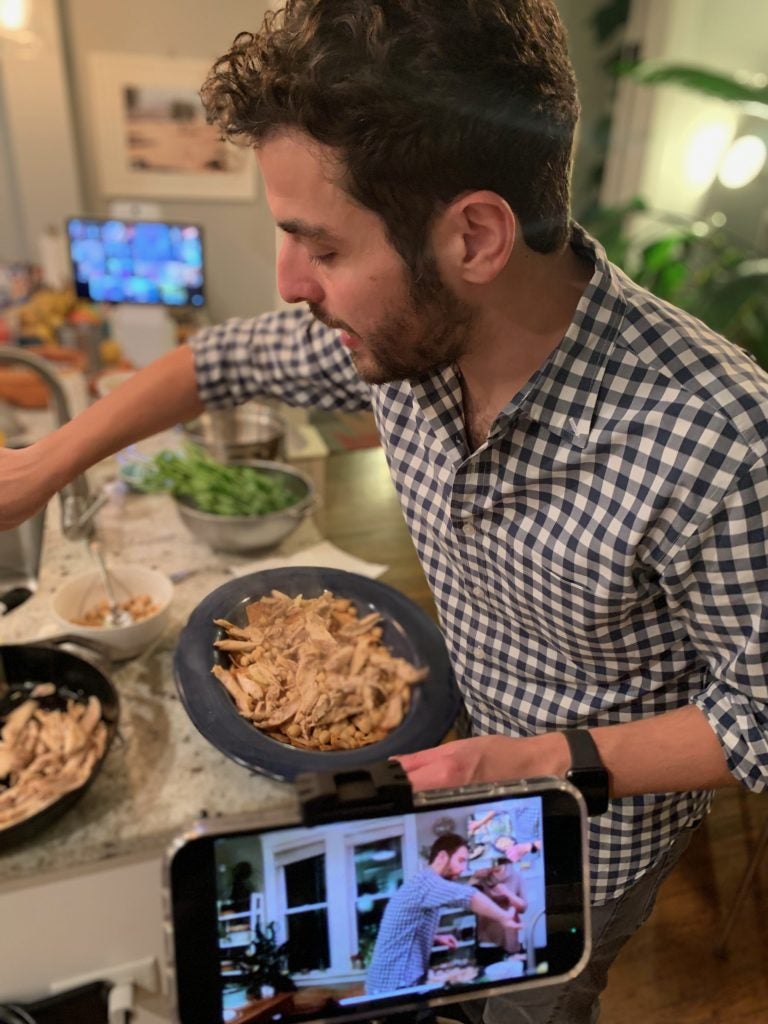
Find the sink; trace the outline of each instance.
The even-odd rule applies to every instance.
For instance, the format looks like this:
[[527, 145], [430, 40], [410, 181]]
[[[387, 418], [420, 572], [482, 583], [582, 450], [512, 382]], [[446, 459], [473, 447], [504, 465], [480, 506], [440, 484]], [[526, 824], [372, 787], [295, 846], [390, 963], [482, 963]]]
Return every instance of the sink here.
[[20, 587], [35, 591], [39, 574], [42, 550], [45, 513], [44, 509], [11, 531], [0, 531], [0, 598], [9, 590]]

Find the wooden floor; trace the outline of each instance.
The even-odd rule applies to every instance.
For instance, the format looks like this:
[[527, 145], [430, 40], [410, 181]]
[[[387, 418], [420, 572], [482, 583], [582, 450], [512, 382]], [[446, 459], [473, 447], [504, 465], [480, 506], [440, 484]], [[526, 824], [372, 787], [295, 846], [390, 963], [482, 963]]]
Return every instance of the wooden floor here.
[[607, 991], [603, 997], [600, 1024], [768, 1024], [768, 850], [761, 858], [760, 867], [727, 942], [727, 959], [720, 958], [713, 952], [740, 882], [768, 816], [768, 798], [731, 790], [718, 793], [711, 815], [695, 835], [690, 846], [662, 888], [652, 917], [627, 945], [612, 970]]

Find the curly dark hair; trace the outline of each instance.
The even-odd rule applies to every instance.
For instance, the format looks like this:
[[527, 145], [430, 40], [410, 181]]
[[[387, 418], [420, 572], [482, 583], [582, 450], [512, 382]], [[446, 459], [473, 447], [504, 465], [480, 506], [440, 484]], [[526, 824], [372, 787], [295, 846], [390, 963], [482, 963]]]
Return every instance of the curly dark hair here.
[[294, 128], [338, 152], [343, 168], [342, 186], [353, 199], [381, 216], [391, 241], [412, 271], [422, 263], [429, 227], [436, 214], [460, 194], [486, 188], [505, 198], [515, 213], [528, 246], [542, 253], [559, 251], [567, 242], [570, 219], [571, 152], [579, 105], [564, 30], [552, 0], [288, 0], [282, 10], [268, 12], [258, 33], [239, 33], [229, 51], [216, 61], [200, 92], [209, 117], [226, 138], [257, 145], [282, 129]]
[[438, 837], [431, 846], [428, 858], [428, 863], [432, 864], [438, 855], [442, 852], [446, 852], [450, 858], [462, 847], [468, 847], [468, 841], [464, 838], [454, 833], [447, 833]]

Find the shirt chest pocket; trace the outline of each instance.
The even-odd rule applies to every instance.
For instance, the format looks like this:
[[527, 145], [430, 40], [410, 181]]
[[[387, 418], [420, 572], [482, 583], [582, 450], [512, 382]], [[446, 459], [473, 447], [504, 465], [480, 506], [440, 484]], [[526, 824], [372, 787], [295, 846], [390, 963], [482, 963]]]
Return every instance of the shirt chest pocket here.
[[638, 596], [633, 586], [631, 573], [610, 580], [603, 574], [598, 580], [572, 564], [557, 563], [535, 550], [528, 552], [505, 551], [503, 556], [488, 566], [487, 597], [489, 604], [497, 613], [512, 616], [523, 630], [556, 646], [609, 641], [626, 632], [627, 624], [638, 605]]

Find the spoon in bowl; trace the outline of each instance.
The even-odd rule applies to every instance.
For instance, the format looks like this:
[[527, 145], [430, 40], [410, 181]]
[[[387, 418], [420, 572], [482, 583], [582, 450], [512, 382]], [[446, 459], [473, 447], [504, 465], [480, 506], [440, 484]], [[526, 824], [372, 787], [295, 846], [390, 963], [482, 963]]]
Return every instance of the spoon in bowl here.
[[133, 623], [133, 617], [127, 610], [120, 608], [116, 599], [111, 577], [107, 569], [100, 545], [97, 541], [91, 541], [90, 548], [96, 559], [103, 581], [107, 598], [108, 609], [105, 615], [104, 625], [110, 627], [124, 627]]

